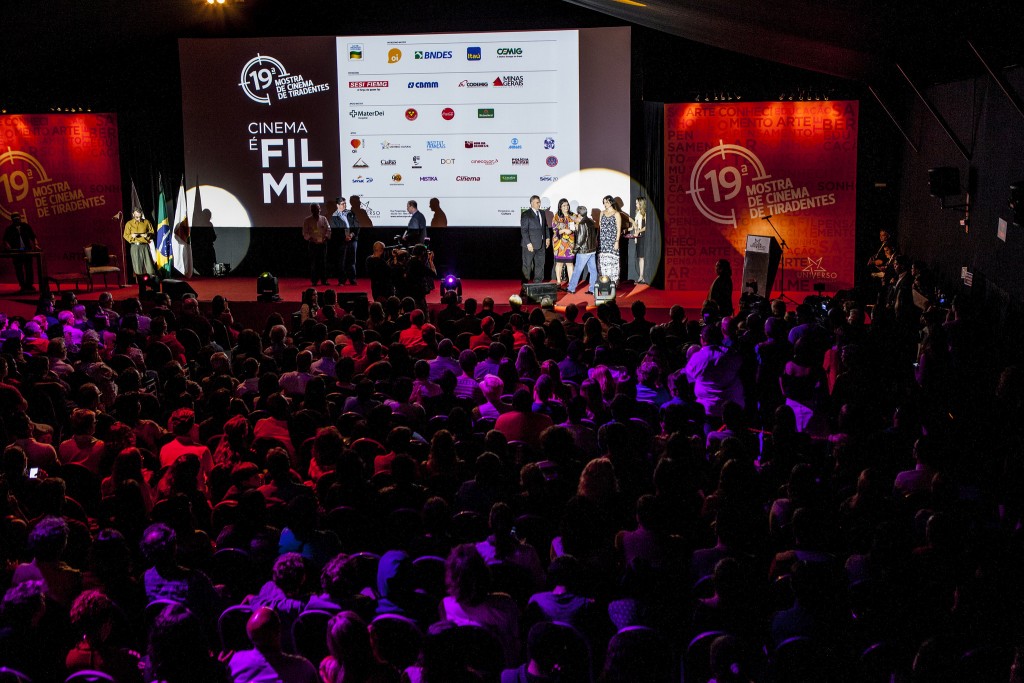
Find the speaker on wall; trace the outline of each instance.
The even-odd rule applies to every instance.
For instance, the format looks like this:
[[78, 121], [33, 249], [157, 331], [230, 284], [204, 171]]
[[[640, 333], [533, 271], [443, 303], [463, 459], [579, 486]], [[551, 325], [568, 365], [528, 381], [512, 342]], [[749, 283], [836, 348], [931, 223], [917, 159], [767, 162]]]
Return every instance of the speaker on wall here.
[[928, 175], [929, 191], [931, 196], [938, 197], [944, 197], [961, 194], [959, 169], [955, 167], [937, 167], [928, 170]]

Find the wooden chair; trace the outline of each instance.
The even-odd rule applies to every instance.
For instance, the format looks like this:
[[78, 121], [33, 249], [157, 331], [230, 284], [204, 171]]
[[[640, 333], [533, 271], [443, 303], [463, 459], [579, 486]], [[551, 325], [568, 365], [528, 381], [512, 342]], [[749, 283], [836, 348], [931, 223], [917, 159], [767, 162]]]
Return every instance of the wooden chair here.
[[94, 288], [93, 275], [103, 275], [104, 288], [108, 285], [107, 280], [107, 275], [112, 273], [117, 275], [119, 288], [124, 286], [120, 281], [121, 268], [116, 254], [111, 254], [106, 246], [101, 244], [91, 244], [83, 248], [88, 291], [92, 292]]

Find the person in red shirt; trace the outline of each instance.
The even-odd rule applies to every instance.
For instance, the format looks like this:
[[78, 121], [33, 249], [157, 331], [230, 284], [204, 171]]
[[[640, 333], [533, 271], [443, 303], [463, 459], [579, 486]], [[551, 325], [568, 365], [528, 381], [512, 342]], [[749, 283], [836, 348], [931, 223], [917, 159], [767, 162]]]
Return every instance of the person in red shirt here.
[[541, 433], [554, 424], [549, 416], [532, 411], [532, 393], [525, 389], [520, 389], [513, 394], [512, 405], [512, 411], [499, 416], [496, 421], [494, 429], [505, 435], [508, 441], [521, 441], [527, 443], [539, 453], [541, 449]]
[[424, 322], [424, 312], [418, 309], [415, 309], [409, 313], [410, 327], [400, 332], [398, 341], [405, 346], [410, 356], [416, 357], [427, 348], [427, 344], [423, 339], [422, 330], [422, 326]]
[[472, 350], [482, 346], [487, 347], [494, 341], [492, 336], [495, 322], [493, 317], [484, 317], [481, 322], [481, 333], [470, 337], [468, 345], [468, 348]]

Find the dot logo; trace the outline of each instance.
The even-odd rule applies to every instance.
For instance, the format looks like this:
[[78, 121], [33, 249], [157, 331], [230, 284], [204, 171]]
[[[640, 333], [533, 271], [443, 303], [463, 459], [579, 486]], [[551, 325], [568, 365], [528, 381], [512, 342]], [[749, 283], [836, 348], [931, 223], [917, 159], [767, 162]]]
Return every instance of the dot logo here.
[[555, 156], [548, 156], [545, 161], [546, 165], [549, 167], [553, 167], [557, 166], [558, 162], [558, 158]]
[[397, 63], [401, 60], [402, 56], [402, 52], [397, 48], [391, 48], [388, 53], [388, 63], [392, 64]]
[[474, 46], [472, 47], [467, 47], [467, 61], [480, 61], [482, 58], [482, 54], [480, 46]]
[[442, 110], [441, 115], [444, 120], [449, 121], [455, 117], [455, 113], [454, 109], [450, 107], [447, 107]]
[[405, 118], [409, 121], [413, 121], [418, 118], [418, 114], [417, 110], [413, 108], [408, 108], [405, 113]]

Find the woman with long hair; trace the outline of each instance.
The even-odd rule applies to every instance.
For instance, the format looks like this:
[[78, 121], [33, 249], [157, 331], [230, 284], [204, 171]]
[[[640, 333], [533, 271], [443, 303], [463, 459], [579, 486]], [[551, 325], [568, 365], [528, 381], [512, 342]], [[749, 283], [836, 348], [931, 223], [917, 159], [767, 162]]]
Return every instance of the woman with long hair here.
[[644, 271], [645, 263], [644, 250], [647, 232], [647, 201], [645, 197], [641, 196], [636, 199], [635, 205], [636, 209], [633, 224], [632, 232], [635, 239], [635, 247], [637, 274], [636, 284], [648, 284], [646, 280]]
[[552, 221], [552, 243], [554, 262], [554, 278], [559, 284], [559, 288], [565, 290], [572, 275], [575, 258], [574, 250], [575, 242], [575, 224], [571, 217], [569, 201], [565, 198], [561, 198], [558, 203], [558, 207]]
[[616, 206], [615, 199], [610, 195], [606, 195], [602, 200], [604, 208], [600, 215], [598, 249], [598, 268], [600, 276], [606, 276], [616, 283], [619, 278], [619, 245], [622, 232], [622, 215]]

